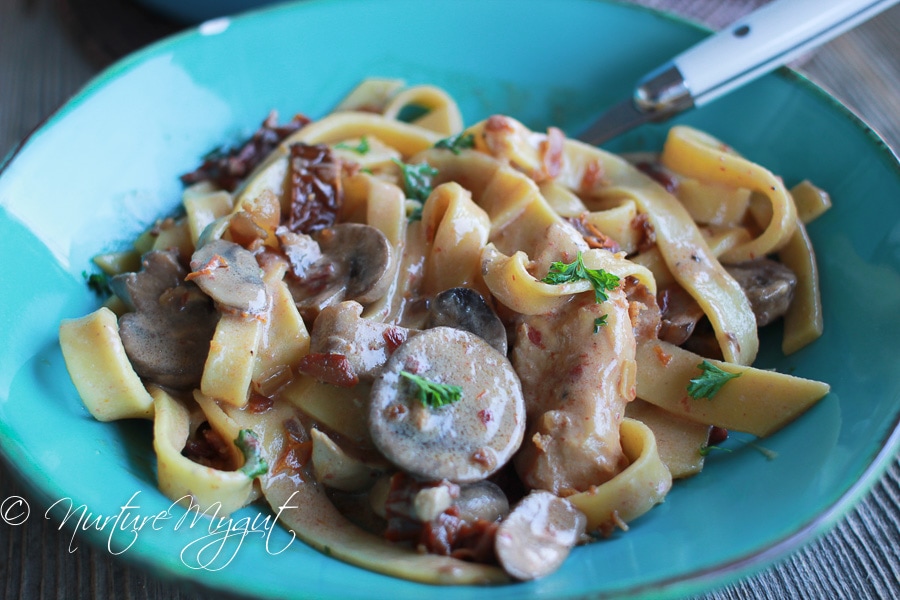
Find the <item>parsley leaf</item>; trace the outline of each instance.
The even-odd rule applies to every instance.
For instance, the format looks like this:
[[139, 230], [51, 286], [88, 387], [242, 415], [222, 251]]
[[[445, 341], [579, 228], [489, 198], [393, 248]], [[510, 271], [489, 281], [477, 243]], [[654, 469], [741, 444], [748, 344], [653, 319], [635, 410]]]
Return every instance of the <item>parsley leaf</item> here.
[[599, 333], [601, 327], [607, 325], [607, 321], [608, 315], [604, 314], [594, 319], [594, 333]]
[[420, 221], [422, 218], [424, 203], [418, 201], [414, 201], [414, 206], [410, 208], [408, 206], [408, 212], [407, 217], [409, 221]]
[[439, 171], [427, 163], [413, 164], [407, 164], [394, 158], [393, 160], [401, 169], [403, 179], [405, 195], [409, 198], [424, 202], [432, 190], [432, 185], [433, 178]]
[[245, 460], [244, 464], [239, 470], [245, 474], [250, 479], [263, 475], [268, 471], [268, 464], [261, 455], [261, 443], [251, 429], [244, 429], [239, 432], [238, 438], [235, 440], [235, 444], [244, 456]]
[[349, 150], [361, 155], [365, 154], [369, 152], [370, 148], [368, 140], [366, 136], [362, 136], [359, 142], [356, 146], [352, 146], [344, 142], [336, 144], [335, 148]]
[[436, 408], [447, 405], [460, 400], [462, 396], [462, 389], [460, 386], [436, 383], [424, 378], [401, 369], [399, 374], [413, 383], [417, 389], [417, 397], [425, 407]]
[[585, 266], [582, 259], [582, 253], [578, 252], [576, 259], [571, 263], [553, 262], [547, 275], [541, 281], [545, 283], [556, 285], [582, 280], [588, 281], [594, 289], [596, 302], [600, 303], [608, 299], [606, 292], [615, 289], [619, 284], [619, 277], [602, 269], [590, 269]]
[[701, 398], [712, 399], [719, 390], [730, 380], [739, 376], [741, 373], [732, 373], [723, 370], [706, 360], [704, 360], [696, 367], [703, 372], [699, 377], [690, 380], [687, 390], [690, 396], [696, 399]]
[[110, 277], [105, 273], [96, 273], [88, 274], [87, 271], [83, 271], [82, 275], [86, 282], [89, 289], [102, 298], [108, 297], [112, 295], [112, 291], [109, 285]]
[[469, 134], [462, 133], [442, 139], [435, 143], [434, 147], [437, 148], [447, 149], [456, 155], [460, 154], [462, 149], [473, 148], [475, 147], [474, 135], [470, 133]]

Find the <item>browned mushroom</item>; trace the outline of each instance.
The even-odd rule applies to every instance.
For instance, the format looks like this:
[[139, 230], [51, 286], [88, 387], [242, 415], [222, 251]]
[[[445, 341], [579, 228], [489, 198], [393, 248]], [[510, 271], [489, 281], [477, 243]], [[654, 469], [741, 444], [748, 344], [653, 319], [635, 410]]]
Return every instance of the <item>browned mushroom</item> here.
[[170, 251], [152, 251], [143, 256], [141, 272], [118, 275], [111, 280], [111, 289], [134, 311], [124, 314], [119, 320], [119, 330], [125, 350], [136, 372], [146, 381], [177, 389], [191, 389], [199, 386], [208, 351], [218, 320], [218, 314], [209, 298], [193, 283], [183, 281], [187, 271], [179, 263], [177, 253]]
[[678, 284], [673, 284], [660, 290], [658, 294], [658, 301], [661, 313], [660, 326], [658, 334], [659, 339], [678, 345], [683, 344], [693, 333], [697, 324], [705, 315], [702, 308], [693, 297]]
[[453, 505], [458, 508], [460, 518], [466, 521], [474, 521], [481, 519], [488, 521], [498, 521], [505, 517], [510, 511], [509, 499], [500, 487], [491, 481], [485, 480], [460, 486], [458, 495], [453, 501]]
[[510, 576], [520, 580], [531, 580], [545, 576], [555, 571], [562, 563], [584, 534], [587, 520], [584, 514], [567, 501], [543, 490], [535, 490], [518, 503], [506, 519], [502, 521], [496, 533], [494, 545], [496, 556], [501, 565]]
[[265, 285], [262, 279], [262, 272], [253, 254], [238, 244], [217, 238], [196, 250], [191, 259], [191, 272], [187, 278], [194, 282], [219, 305], [239, 311], [254, 314], [262, 313], [267, 308], [267, 301]]
[[[518, 377], [507, 359], [478, 336], [458, 329], [439, 327], [423, 331], [407, 340], [393, 354], [373, 384], [369, 416], [370, 431], [375, 444], [388, 460], [408, 473], [427, 480], [447, 479], [456, 482], [471, 482], [486, 478], [506, 463], [522, 442], [525, 424], [524, 402]], [[458, 399], [441, 397], [441, 393], [450, 390], [458, 385]]]
[[762, 258], [753, 261], [727, 266], [726, 269], [740, 285], [744, 291], [755, 315], [758, 327], [764, 326], [784, 315], [791, 303], [797, 283], [796, 275], [787, 267], [781, 263], [767, 258]]
[[439, 293], [431, 302], [425, 328], [444, 326], [465, 330], [477, 335], [486, 341], [503, 355], [507, 355], [507, 335], [505, 327], [497, 315], [478, 292], [472, 289], [463, 287], [457, 287]]
[[281, 234], [279, 239], [293, 267], [287, 280], [300, 313], [311, 323], [321, 310], [345, 300], [354, 300], [365, 305], [384, 296], [392, 282], [397, 262], [392, 260], [392, 247], [383, 233], [376, 228], [358, 223], [342, 223], [314, 232], [311, 237], [318, 245], [321, 256], [313, 261], [297, 258], [298, 253], [309, 257], [308, 242], [301, 236], [292, 237]]

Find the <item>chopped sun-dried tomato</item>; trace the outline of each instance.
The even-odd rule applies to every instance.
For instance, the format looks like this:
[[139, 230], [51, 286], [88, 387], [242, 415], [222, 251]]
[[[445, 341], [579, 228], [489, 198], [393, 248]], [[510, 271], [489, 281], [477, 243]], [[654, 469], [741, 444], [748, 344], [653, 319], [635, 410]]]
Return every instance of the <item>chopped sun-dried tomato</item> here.
[[274, 398], [257, 393], [251, 393], [246, 410], [251, 413], [256, 414], [265, 413], [274, 407]]
[[383, 334], [383, 338], [386, 344], [386, 349], [388, 354], [392, 354], [406, 339], [407, 335], [405, 331], [396, 327], [388, 327]]
[[617, 242], [603, 233], [592, 223], [587, 220], [587, 215], [583, 214], [578, 217], [572, 217], [567, 219], [578, 231], [582, 236], [590, 248], [601, 248], [609, 250], [612, 252], [619, 252], [621, 249]]
[[473, 521], [467, 521], [460, 518], [458, 507], [452, 506], [430, 522], [423, 524], [418, 540], [418, 546], [430, 553], [451, 556], [455, 558], [482, 563], [495, 562], [494, 541], [498, 523], [480, 519]]
[[302, 358], [297, 366], [297, 370], [319, 381], [342, 387], [354, 387], [359, 381], [358, 377], [346, 356], [342, 354], [316, 353], [311, 353]]
[[262, 161], [269, 154], [287, 137], [310, 122], [310, 119], [302, 115], [296, 115], [286, 124], [279, 126], [277, 122], [277, 112], [271, 111], [259, 129], [249, 139], [237, 147], [223, 151], [218, 150], [210, 153], [196, 170], [181, 176], [182, 183], [189, 185], [205, 181], [210, 181], [219, 188], [232, 192]]
[[630, 224], [632, 228], [640, 232], [641, 236], [638, 245], [638, 252], [645, 252], [654, 246], [656, 242], [656, 236], [655, 231], [646, 213], [638, 213]]
[[272, 477], [286, 472], [293, 475], [301, 475], [311, 459], [312, 451], [312, 442], [299, 422], [295, 418], [284, 422], [285, 435], [284, 439], [285, 444], [271, 471]]
[[182, 451], [182, 455], [199, 464], [219, 470], [230, 470], [235, 467], [232, 463], [232, 455], [228, 443], [206, 422], [198, 427], [193, 436], [188, 439]]
[[563, 165], [565, 136], [561, 129], [554, 127], [548, 128], [546, 140], [540, 144], [541, 169], [541, 179], [554, 179], [561, 173]]
[[323, 144], [313, 145], [299, 143], [290, 145], [289, 173], [291, 205], [287, 228], [296, 233], [310, 233], [333, 225], [343, 202], [343, 194], [340, 182], [341, 171], [340, 160], [335, 157], [328, 146]]

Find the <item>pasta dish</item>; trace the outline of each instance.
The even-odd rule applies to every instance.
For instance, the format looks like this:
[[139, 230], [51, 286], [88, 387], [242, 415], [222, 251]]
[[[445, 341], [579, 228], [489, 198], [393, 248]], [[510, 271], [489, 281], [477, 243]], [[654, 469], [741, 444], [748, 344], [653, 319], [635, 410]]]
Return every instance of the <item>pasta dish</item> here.
[[788, 189], [781, 178], [700, 130], [673, 126], [659, 154], [622, 157], [568, 138], [558, 127], [535, 132], [510, 116], [496, 115], [466, 127], [453, 97], [433, 86], [372, 78], [361, 83], [329, 114], [315, 121], [300, 115], [281, 125], [273, 112], [241, 146], [213, 152], [188, 174], [179, 211], [154, 223], [126, 250], [97, 256], [94, 284], [108, 287], [109, 297], [96, 312], [61, 323], [60, 342], [69, 373], [85, 406], [97, 420], [152, 419], [159, 490], [168, 497], [231, 513], [255, 501], [284, 508], [278, 519], [306, 543], [338, 559], [379, 572], [424, 583], [467, 584], [537, 579], [555, 571], [575, 547], [623, 533], [665, 499], [675, 480], [698, 475], [707, 456], [734, 430], [763, 438], [788, 424], [829, 392], [828, 384], [754, 367], [761, 326], [781, 323], [784, 353], [796, 352], [819, 337], [823, 329], [815, 257], [805, 226], [830, 206], [828, 195], [807, 181]]

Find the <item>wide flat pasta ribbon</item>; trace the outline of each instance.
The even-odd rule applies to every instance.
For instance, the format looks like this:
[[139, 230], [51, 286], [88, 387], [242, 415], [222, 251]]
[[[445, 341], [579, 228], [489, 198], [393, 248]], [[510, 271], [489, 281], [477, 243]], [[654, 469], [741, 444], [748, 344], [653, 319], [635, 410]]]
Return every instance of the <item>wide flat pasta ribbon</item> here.
[[733, 188], [747, 189], [763, 194], [770, 200], [772, 211], [769, 223], [758, 237], [730, 249], [720, 257], [724, 263], [737, 263], [763, 257], [780, 249], [788, 242], [796, 226], [797, 212], [793, 200], [780, 179], [766, 169], [736, 154], [720, 141], [698, 130], [684, 126], [675, 126], [669, 132], [660, 159], [663, 165], [680, 174], [706, 182], [723, 184]]
[[170, 499], [189, 506], [198, 504], [201, 511], [212, 516], [218, 511], [218, 516], [229, 515], [244, 506], [252, 499], [253, 479], [241, 471], [225, 471], [205, 466], [195, 462], [181, 454], [190, 433], [190, 415], [186, 406], [160, 388], [151, 389], [155, 410], [153, 444], [157, 459], [157, 472], [158, 484], [163, 494]]
[[617, 525], [630, 522], [647, 512], [657, 504], [663, 501], [672, 485], [672, 477], [659, 455], [655, 438], [649, 427], [635, 419], [625, 418], [620, 427], [622, 448], [631, 464], [610, 480], [587, 491], [568, 496], [568, 500], [588, 517], [587, 531], [610, 531]]

